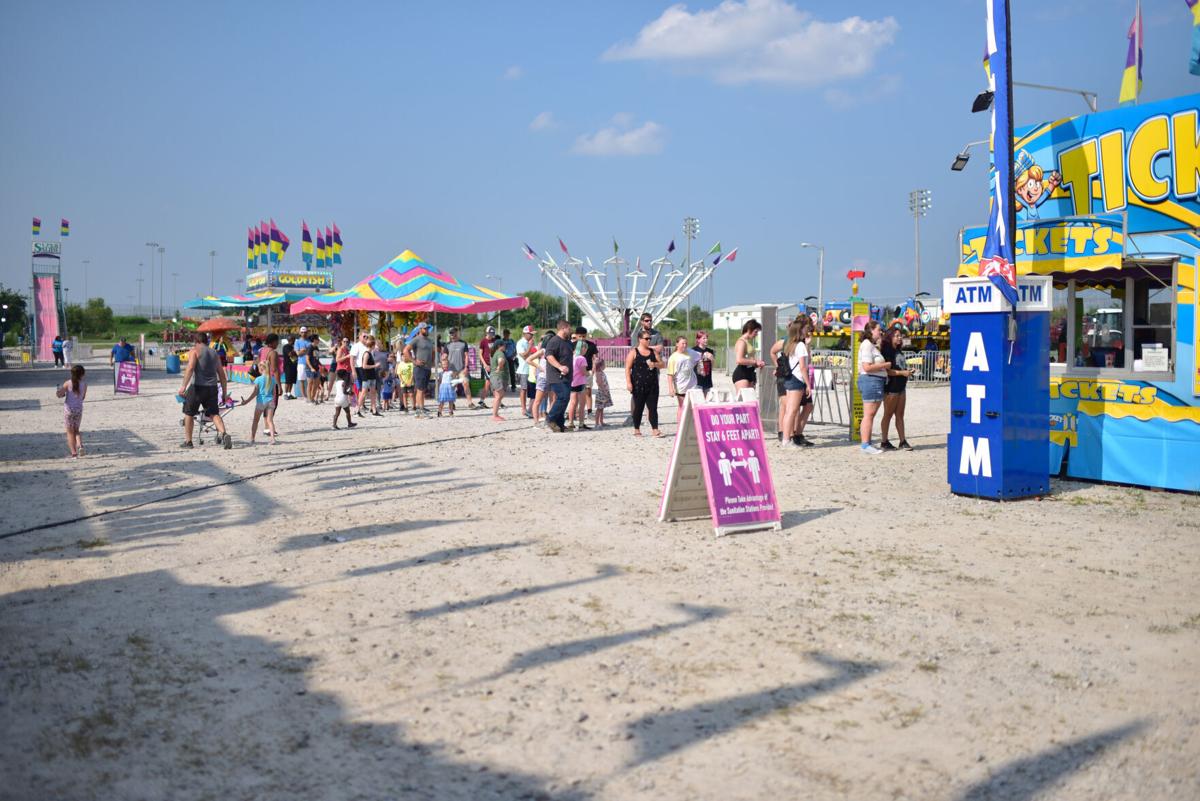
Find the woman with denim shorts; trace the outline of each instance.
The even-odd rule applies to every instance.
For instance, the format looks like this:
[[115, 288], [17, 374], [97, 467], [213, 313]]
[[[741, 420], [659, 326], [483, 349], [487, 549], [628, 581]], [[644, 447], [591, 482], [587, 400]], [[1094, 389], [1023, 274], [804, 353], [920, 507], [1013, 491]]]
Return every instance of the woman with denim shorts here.
[[870, 320], [863, 329], [858, 354], [858, 386], [863, 406], [863, 412], [860, 433], [861, 448], [863, 452], [875, 455], [883, 452], [871, 445], [870, 439], [876, 415], [884, 399], [884, 388], [886, 381], [887, 371], [891, 366], [880, 353], [878, 346], [882, 339], [883, 331], [878, 321]]

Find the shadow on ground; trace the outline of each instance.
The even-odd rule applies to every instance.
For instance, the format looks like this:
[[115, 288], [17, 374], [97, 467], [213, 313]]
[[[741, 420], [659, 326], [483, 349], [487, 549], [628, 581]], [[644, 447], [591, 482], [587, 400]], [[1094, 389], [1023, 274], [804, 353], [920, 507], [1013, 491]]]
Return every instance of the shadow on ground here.
[[0, 762], [6, 765], [5, 793], [20, 798], [71, 798], [88, 788], [88, 797], [322, 799], [394, 798], [459, 799], [499, 798], [580, 801], [582, 793], [552, 791], [547, 779], [474, 761], [457, 743], [437, 745], [410, 741], [403, 726], [354, 721], [333, 695], [309, 690], [309, 662], [262, 638], [232, 633], [222, 619], [293, 599], [291, 591], [270, 583], [237, 588], [181, 584], [166, 570], [8, 594], [0, 604], [5, 649], [0, 659], [0, 683], [7, 688], [0, 738]]
[[986, 779], [969, 787], [958, 797], [956, 801], [1028, 801], [1043, 796], [1043, 792], [1068, 776], [1082, 769], [1089, 762], [1101, 756], [1107, 749], [1144, 729], [1146, 721], [1134, 721], [1129, 723], [1061, 744], [1036, 754], [1010, 762], [1001, 767]]

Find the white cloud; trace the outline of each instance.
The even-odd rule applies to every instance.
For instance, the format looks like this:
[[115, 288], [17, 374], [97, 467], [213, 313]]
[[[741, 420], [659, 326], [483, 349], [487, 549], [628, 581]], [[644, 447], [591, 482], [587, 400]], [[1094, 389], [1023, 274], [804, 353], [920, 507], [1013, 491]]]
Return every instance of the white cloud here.
[[524, 74], [524, 69], [517, 65], [512, 65], [507, 68], [503, 74], [503, 78], [506, 80], [516, 80], [521, 78]]
[[640, 60], [673, 62], [709, 75], [718, 82], [733, 84], [752, 82], [781, 83], [808, 86], [822, 85], [870, 72], [879, 53], [893, 42], [899, 26], [894, 17], [868, 21], [856, 16], [833, 22], [819, 21], [785, 0], [724, 0], [715, 9], [689, 12], [682, 3], [669, 7], [660, 17], [644, 26], [633, 42], [614, 45], [603, 56], [605, 60]]
[[548, 130], [557, 126], [557, 122], [554, 117], [552, 112], [548, 111], [543, 111], [536, 115], [534, 119], [529, 124], [529, 130], [534, 131], [541, 131]]
[[632, 120], [630, 115], [622, 114], [615, 117], [613, 126], [603, 128], [593, 133], [578, 136], [571, 151], [580, 155], [602, 156], [631, 156], [656, 154], [662, 152], [664, 144], [665, 128], [659, 124], [649, 120], [638, 128], [631, 128]]

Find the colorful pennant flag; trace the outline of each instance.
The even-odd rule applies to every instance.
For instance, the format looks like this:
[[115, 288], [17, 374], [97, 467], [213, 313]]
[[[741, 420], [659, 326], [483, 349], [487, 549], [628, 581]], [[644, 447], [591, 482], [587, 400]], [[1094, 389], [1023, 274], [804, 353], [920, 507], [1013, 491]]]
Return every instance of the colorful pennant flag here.
[[302, 259], [309, 269], [311, 269], [314, 256], [314, 247], [310, 231], [307, 225], [306, 221], [302, 221]]
[[722, 262], [730, 262], [735, 261], [738, 249], [739, 248], [735, 248], [723, 257]]
[[1189, 63], [1189, 72], [1194, 75], [1200, 75], [1200, 0], [1185, 0], [1191, 13], [1193, 28], [1191, 49]]
[[721, 243], [718, 241], [710, 249], [706, 255], [712, 255], [716, 253], [721, 253]]
[[342, 259], [341, 255], [343, 243], [342, 242], [340, 229], [334, 222], [333, 229], [333, 264], [342, 264]]
[[1128, 32], [1129, 43], [1125, 68], [1122, 78], [1118, 102], [1120, 106], [1136, 104], [1142, 86], [1142, 48], [1144, 34], [1139, 0], [1134, 17]]
[[69, 221], [65, 218], [61, 218], [61, 222], [60, 233], [61, 237], [68, 237], [70, 232], [69, 227]]
[[287, 250], [290, 245], [290, 240], [282, 230], [278, 230], [278, 235], [280, 239], [280, 262], [283, 262]]
[[619, 247], [617, 241], [614, 236], [613, 241], [613, 247], [614, 255], [617, 255], [619, 251]]
[[523, 251], [525, 255], [528, 260], [536, 260], [536, 256], [535, 252], [527, 243], [523, 243]]
[[253, 228], [248, 228], [247, 231], [248, 235], [247, 246], [247, 270], [254, 270], [256, 256], [255, 241], [255, 234]]
[[279, 230], [272, 217], [269, 223], [269, 248], [268, 259], [270, 263], [277, 264], [281, 261], [282, 244], [279, 235]]
[[1013, 186], [1013, 143], [1009, 0], [988, 0], [987, 37], [991, 75], [989, 87], [994, 99], [991, 111], [991, 137], [994, 147], [994, 163], [989, 220], [983, 255], [979, 263], [978, 274], [987, 277], [1010, 303], [1015, 313], [1017, 298], [1013, 236], [1017, 233]]
[[260, 264], [265, 265], [269, 263], [270, 246], [271, 246], [270, 230], [266, 222], [260, 221]]
[[672, 253], [676, 248], [674, 240], [672, 239], [669, 244], [667, 250], [668, 254]]
[[563, 253], [569, 256], [569, 251], [567, 247], [561, 238], [558, 238], [559, 245]]
[[41, 221], [39, 217], [32, 217], [32, 236], [40, 236]]
[[252, 226], [251, 230], [253, 233], [254, 244], [253, 253], [253, 262], [251, 266], [252, 268], [257, 265], [260, 256], [262, 243], [261, 242], [261, 234], [257, 226]]
[[326, 248], [325, 261], [325, 265], [328, 270], [334, 264], [333, 257], [333, 250], [334, 252], [332, 232], [329, 226], [326, 226], [325, 231], [325, 242]]
[[318, 269], [324, 269], [326, 265], [326, 245], [323, 233], [319, 227], [317, 233], [316, 258], [316, 265]]

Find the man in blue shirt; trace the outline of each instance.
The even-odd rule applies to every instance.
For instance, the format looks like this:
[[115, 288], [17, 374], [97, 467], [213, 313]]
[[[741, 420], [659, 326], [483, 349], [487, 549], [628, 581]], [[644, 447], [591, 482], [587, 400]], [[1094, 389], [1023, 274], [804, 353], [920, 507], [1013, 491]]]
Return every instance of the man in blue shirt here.
[[307, 364], [307, 352], [310, 344], [307, 326], [300, 326], [299, 334], [294, 341], [294, 350], [297, 361], [297, 381], [294, 395], [296, 398], [307, 397], [309, 372]]
[[110, 355], [110, 367], [116, 363], [134, 360], [133, 350], [133, 346], [129, 344], [126, 338], [122, 337], [119, 343], [112, 348]]

